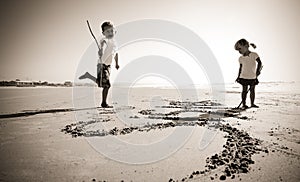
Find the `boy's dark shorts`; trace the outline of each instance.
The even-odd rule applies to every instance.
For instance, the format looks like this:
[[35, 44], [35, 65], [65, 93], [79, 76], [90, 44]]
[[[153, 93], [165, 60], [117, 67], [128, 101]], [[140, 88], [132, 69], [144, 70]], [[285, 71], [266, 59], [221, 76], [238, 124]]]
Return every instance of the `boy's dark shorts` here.
[[110, 65], [100, 64], [98, 64], [97, 67], [97, 77], [96, 81], [98, 85], [98, 87], [107, 88], [109, 88], [111, 86], [109, 78], [110, 74]]
[[240, 78], [236, 81], [239, 83], [244, 86], [249, 86], [247, 85], [253, 86], [254, 85], [258, 85], [259, 82], [258, 79], [248, 79]]

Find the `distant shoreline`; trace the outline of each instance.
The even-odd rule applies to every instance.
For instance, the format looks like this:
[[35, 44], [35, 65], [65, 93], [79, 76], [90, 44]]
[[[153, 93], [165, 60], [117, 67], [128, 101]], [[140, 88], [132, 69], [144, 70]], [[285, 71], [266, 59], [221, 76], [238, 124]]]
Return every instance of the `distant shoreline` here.
[[[96, 84], [92, 83], [84, 82], [86, 83], [74, 83], [70, 81], [66, 81], [63, 83], [52, 83], [45, 81], [44, 82], [38, 81], [22, 81], [18, 80], [16, 81], [0, 81], [0, 88], [52, 88], [81, 87], [97, 87]], [[176, 86], [169, 85], [151, 84], [146, 84], [132, 85], [128, 83], [114, 83], [113, 82], [112, 87], [125, 88], [131, 87], [132, 88], [160, 88], [164, 89], [175, 88]], [[238, 87], [240, 85], [233, 82], [229, 83], [225, 83], [205, 84], [183, 85], [179, 85], [180, 89], [208, 88], [212, 86], [218, 86], [222, 85], [226, 86], [234, 84]], [[286, 84], [295, 83], [299, 83], [299, 81], [275, 81], [263, 82], [263, 81], [259, 83], [262, 84], [277, 84], [282, 83]]]
[[73, 85], [74, 84], [70, 81], [66, 81], [63, 83], [51, 83], [46, 81], [40, 82], [42, 81], [24, 81], [17, 79], [16, 80], [6, 81], [0, 81], [0, 87], [9, 87], [13, 86], [18, 87], [27, 87], [44, 86], [61, 87], [61, 86], [66, 87], [72, 87]]

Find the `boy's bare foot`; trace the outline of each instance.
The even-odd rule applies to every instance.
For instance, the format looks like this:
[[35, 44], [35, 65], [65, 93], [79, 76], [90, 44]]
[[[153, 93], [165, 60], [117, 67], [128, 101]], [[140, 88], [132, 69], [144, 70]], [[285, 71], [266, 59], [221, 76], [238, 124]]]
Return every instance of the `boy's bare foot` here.
[[110, 106], [106, 103], [102, 103], [101, 106], [103, 108], [112, 108], [112, 106]]
[[79, 79], [82, 80], [80, 79], [84, 79], [88, 78], [88, 74], [89, 74], [87, 71], [86, 73], [80, 76]]
[[251, 107], [254, 108], [258, 108], [260, 107], [254, 104], [252, 104]]

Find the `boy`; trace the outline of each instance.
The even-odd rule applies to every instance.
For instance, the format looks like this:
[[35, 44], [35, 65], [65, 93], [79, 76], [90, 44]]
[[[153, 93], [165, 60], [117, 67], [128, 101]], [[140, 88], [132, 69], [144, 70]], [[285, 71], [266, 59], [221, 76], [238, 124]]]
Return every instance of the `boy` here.
[[105, 22], [101, 25], [102, 33], [105, 37], [100, 40], [100, 48], [98, 52], [99, 57], [97, 67], [97, 78], [96, 78], [87, 72], [83, 75], [79, 77], [79, 79], [83, 79], [87, 78], [97, 83], [98, 87], [102, 87], [103, 88], [102, 95], [102, 100], [101, 107], [105, 108], [110, 107], [107, 103], [107, 99], [108, 91], [111, 85], [110, 82], [109, 78], [110, 74], [110, 69], [113, 59], [115, 60], [115, 68], [119, 70], [118, 59], [117, 46], [115, 41], [114, 39], [115, 31], [112, 23], [107, 21], [108, 22]]

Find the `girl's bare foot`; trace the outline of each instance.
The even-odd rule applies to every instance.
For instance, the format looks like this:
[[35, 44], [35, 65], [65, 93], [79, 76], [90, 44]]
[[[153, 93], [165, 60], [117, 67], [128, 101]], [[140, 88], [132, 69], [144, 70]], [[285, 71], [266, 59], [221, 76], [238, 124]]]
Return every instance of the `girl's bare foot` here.
[[243, 105], [241, 109], [245, 109], [250, 108], [246, 105]]

